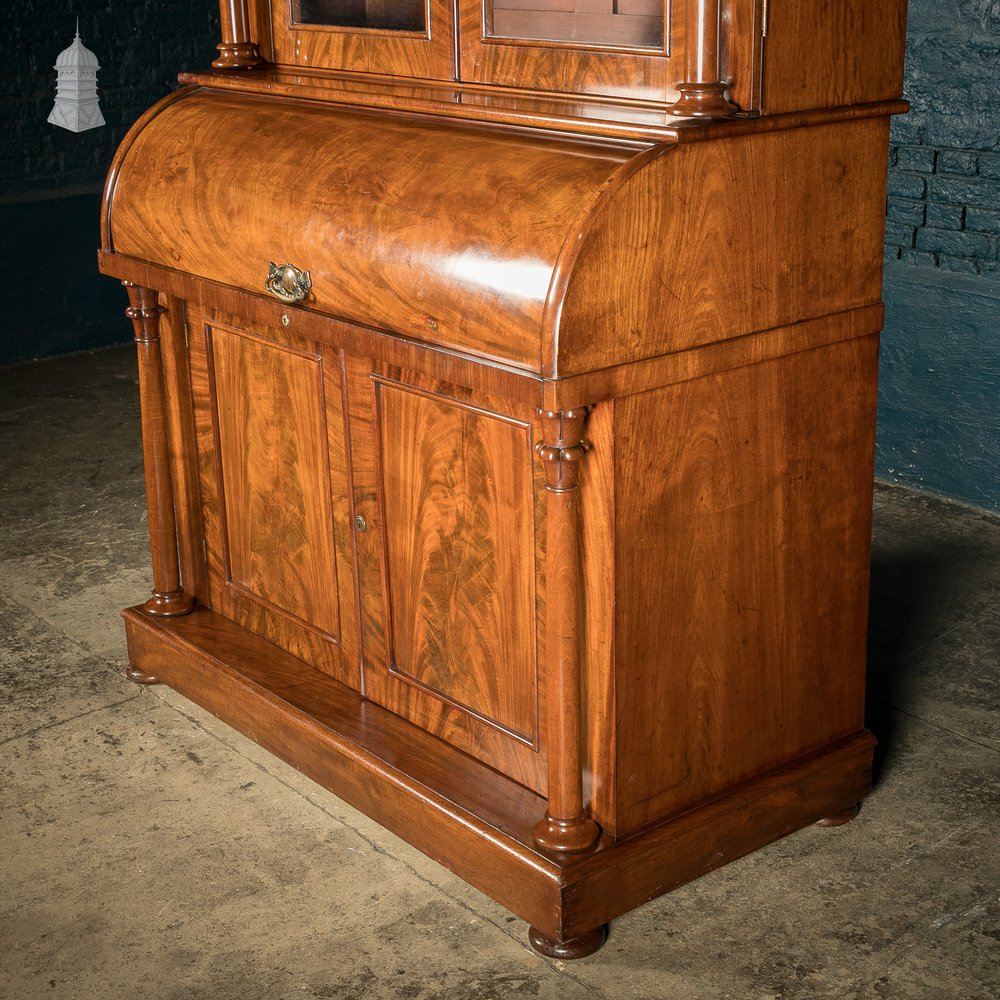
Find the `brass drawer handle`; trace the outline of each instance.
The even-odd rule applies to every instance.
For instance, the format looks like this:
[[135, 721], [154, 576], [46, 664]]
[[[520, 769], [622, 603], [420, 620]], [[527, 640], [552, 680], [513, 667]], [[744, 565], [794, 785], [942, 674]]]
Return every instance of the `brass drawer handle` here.
[[290, 263], [279, 265], [269, 261], [269, 269], [265, 287], [268, 291], [284, 302], [294, 304], [305, 299], [311, 287], [311, 278], [309, 272], [300, 270]]

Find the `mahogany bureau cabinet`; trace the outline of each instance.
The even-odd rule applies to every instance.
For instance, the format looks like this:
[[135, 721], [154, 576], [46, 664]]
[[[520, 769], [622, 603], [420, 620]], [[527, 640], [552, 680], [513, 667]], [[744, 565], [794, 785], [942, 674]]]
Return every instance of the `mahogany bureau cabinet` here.
[[106, 184], [100, 269], [126, 284], [138, 350], [154, 595], [125, 613], [131, 679], [169, 684], [526, 919], [532, 946], [550, 956], [579, 957], [599, 948], [607, 920], [808, 824], [845, 822], [870, 788], [873, 739], [863, 726], [866, 613], [888, 118], [901, 110], [904, 0], [222, 0], [220, 57], [149, 111], [123, 140]]

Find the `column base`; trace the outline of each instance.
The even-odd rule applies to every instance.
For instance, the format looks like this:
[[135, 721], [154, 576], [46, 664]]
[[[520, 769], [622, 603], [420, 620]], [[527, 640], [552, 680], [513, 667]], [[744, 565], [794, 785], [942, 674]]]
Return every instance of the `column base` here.
[[726, 95], [728, 88], [727, 84], [719, 82], [717, 83], [682, 83], [677, 86], [680, 95], [677, 100], [669, 109], [669, 113], [676, 116], [691, 117], [708, 117], [715, 118], [728, 117], [737, 113], [739, 109]]
[[195, 599], [180, 589], [164, 593], [153, 590], [152, 596], [143, 604], [143, 610], [148, 614], [160, 617], [175, 617], [190, 613], [195, 607]]
[[545, 816], [533, 829], [533, 839], [538, 846], [547, 850], [564, 853], [576, 853], [586, 851], [595, 846], [600, 836], [601, 830], [594, 821], [585, 816], [568, 820], [554, 819], [547, 812]]
[[211, 63], [214, 69], [251, 69], [263, 65], [264, 61], [259, 54], [256, 43], [250, 42], [228, 43], [222, 42], [217, 47], [221, 55]]

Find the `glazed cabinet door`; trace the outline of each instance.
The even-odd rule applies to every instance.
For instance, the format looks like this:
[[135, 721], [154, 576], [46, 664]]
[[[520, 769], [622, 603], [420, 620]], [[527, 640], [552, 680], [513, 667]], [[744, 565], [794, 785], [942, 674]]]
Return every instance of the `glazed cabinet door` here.
[[357, 630], [340, 353], [296, 336], [210, 312], [191, 310], [187, 322], [192, 392], [206, 550], [209, 602], [212, 608], [347, 684], [358, 687]]
[[538, 671], [540, 589], [535, 572], [542, 486], [532, 448], [536, 434], [531, 411], [408, 373], [348, 360], [348, 385], [363, 645], [363, 674], [365, 695], [537, 791], [544, 791], [543, 691]]
[[450, 0], [273, 0], [257, 0], [252, 6], [264, 57], [280, 65], [305, 69], [342, 70], [428, 79], [453, 80], [456, 76], [454, 13]]

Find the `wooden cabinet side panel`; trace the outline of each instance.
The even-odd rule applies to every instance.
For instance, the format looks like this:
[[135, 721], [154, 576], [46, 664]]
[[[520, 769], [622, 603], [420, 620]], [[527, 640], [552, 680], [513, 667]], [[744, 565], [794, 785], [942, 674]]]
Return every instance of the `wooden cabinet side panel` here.
[[630, 177], [601, 204], [575, 264], [559, 322], [558, 337], [545, 341], [558, 346], [558, 354], [543, 359], [543, 371], [560, 377], [657, 356], [879, 302], [881, 288], [888, 119], [867, 120], [771, 132], [684, 144], [663, 154]]
[[763, 108], [769, 114], [847, 105], [899, 98], [902, 89], [906, 10], [906, 0], [854, 0], [832, 3], [827, 0], [799, 0], [793, 3], [770, 3], [764, 52]]
[[617, 491], [617, 783], [619, 832], [631, 830], [705, 800], [729, 787], [860, 729], [863, 721], [877, 342], [874, 335], [619, 400], [616, 405]]

